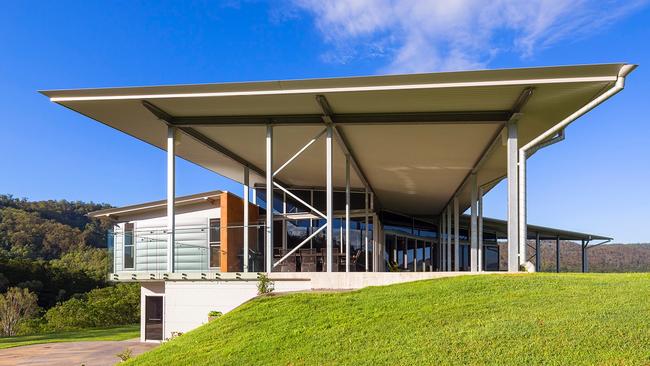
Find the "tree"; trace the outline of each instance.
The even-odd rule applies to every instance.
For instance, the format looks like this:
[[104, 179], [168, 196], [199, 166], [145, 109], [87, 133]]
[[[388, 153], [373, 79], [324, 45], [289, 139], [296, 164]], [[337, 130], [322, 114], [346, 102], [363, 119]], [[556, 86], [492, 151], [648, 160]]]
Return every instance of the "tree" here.
[[4, 336], [12, 336], [16, 335], [20, 323], [34, 315], [37, 310], [37, 296], [27, 289], [23, 289], [15, 287], [10, 287], [5, 294], [0, 294], [0, 334]]

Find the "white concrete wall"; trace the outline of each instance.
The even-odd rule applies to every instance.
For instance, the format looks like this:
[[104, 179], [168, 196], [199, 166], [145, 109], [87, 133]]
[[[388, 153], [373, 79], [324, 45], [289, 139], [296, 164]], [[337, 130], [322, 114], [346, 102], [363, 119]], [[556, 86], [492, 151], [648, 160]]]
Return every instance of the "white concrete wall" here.
[[[198, 327], [208, 321], [208, 313], [213, 310], [227, 313], [247, 301], [257, 296], [257, 281], [168, 281], [166, 282], [142, 283], [141, 316], [141, 338], [144, 342], [144, 333], [145, 295], [164, 295], [164, 333], [163, 338], [170, 338], [172, 332], [187, 332]], [[309, 281], [284, 281], [276, 283], [276, 291], [281, 292], [309, 290], [311, 286]]]

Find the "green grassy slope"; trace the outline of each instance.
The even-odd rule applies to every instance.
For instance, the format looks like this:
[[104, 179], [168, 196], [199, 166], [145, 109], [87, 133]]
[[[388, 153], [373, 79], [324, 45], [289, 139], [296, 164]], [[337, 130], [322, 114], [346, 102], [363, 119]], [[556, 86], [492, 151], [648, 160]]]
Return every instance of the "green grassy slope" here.
[[63, 332], [11, 337], [0, 337], [0, 349], [36, 344], [62, 342], [91, 341], [116, 341], [139, 338], [140, 334], [140, 325], [131, 325], [111, 328], [97, 329], [87, 329], [76, 331]]
[[468, 276], [370, 288], [348, 293], [307, 293], [259, 298], [246, 304], [215, 321], [180, 337], [131, 361], [135, 365], [186, 364], [225, 365], [407, 365], [475, 364], [512, 365], [537, 364], [560, 365], [601, 364], [650, 364], [650, 274], [535, 274], [519, 275]]

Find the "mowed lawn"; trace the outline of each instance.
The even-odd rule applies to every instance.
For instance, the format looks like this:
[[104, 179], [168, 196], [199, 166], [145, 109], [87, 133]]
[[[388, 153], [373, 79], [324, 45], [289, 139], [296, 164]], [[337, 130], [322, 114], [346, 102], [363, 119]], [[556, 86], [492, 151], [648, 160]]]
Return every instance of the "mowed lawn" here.
[[244, 305], [213, 322], [188, 333], [130, 361], [131, 365], [378, 365], [482, 365], [646, 365], [650, 364], [650, 274], [506, 274], [500, 275], [466, 276], [363, 289], [359, 291], [339, 293], [304, 293], [259, 298]]
[[139, 325], [130, 325], [126, 326], [102, 329], [88, 329], [76, 331], [53, 333], [35, 335], [11, 337], [0, 337], [0, 349], [36, 344], [62, 342], [91, 341], [117, 341], [138, 338], [140, 335], [140, 329]]

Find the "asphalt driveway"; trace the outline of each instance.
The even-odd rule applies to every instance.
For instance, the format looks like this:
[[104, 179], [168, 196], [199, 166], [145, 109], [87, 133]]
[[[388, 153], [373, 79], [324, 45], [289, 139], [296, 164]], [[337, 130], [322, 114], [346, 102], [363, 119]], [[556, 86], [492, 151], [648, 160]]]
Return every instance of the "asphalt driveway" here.
[[19, 366], [26, 365], [77, 365], [96, 366], [113, 365], [121, 361], [116, 355], [129, 347], [132, 351], [133, 357], [159, 345], [155, 343], [142, 343], [137, 340], [128, 340], [126, 341], [99, 341], [67, 342], [31, 345], [4, 349], [0, 350], [0, 366], [11, 365]]

